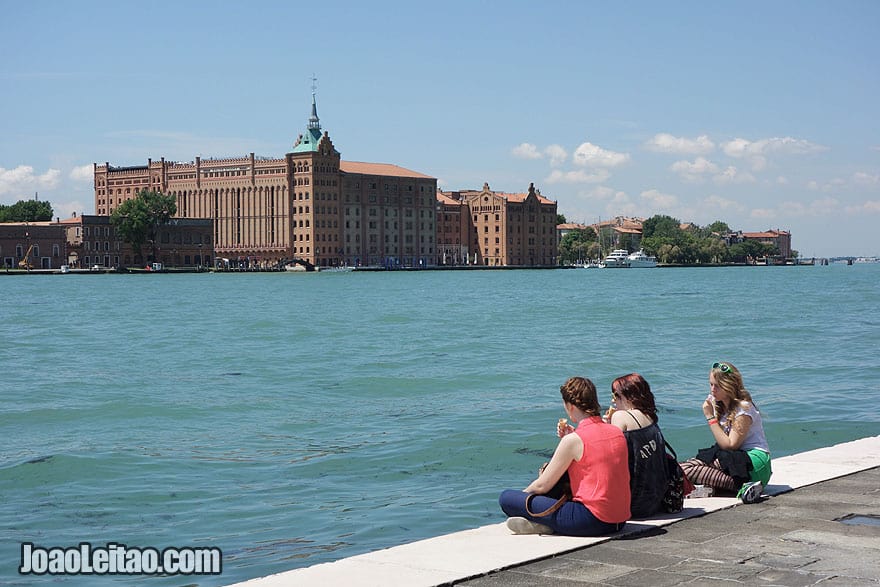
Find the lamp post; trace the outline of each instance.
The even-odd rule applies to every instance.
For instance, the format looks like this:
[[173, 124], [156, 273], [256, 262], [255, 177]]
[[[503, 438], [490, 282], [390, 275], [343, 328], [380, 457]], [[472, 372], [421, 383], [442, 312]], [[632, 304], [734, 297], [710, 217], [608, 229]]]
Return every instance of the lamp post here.
[[26, 235], [27, 248], [25, 252], [25, 264], [27, 273], [31, 272], [30, 271], [30, 262], [29, 258], [31, 251], [30, 242], [31, 238], [29, 232], [29, 223], [26, 222], [26, 232], [25, 237]]

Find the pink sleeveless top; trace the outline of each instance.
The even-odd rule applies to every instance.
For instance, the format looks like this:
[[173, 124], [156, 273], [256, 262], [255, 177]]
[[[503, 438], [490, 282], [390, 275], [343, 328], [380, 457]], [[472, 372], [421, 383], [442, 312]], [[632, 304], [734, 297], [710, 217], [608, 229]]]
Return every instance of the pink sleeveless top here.
[[607, 523], [619, 523], [627, 521], [630, 517], [630, 486], [627, 444], [622, 431], [614, 425], [604, 423], [599, 415], [580, 421], [575, 431], [584, 444], [583, 458], [570, 464], [568, 470], [573, 492], [573, 500], [582, 503], [599, 519]]

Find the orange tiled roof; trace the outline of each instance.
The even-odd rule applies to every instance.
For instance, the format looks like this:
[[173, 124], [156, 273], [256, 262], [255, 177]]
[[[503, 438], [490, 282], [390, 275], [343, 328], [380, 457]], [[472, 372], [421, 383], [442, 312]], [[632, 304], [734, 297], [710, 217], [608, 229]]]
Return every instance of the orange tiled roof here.
[[462, 202], [459, 200], [451, 197], [444, 192], [438, 191], [437, 194], [437, 200], [443, 204], [452, 205], [462, 205]]
[[587, 225], [580, 224], [576, 223], [565, 223], [557, 225], [557, 230], [583, 230], [587, 228]]
[[775, 238], [782, 235], [788, 235], [791, 234], [786, 231], [769, 230], [771, 231], [759, 232], [743, 232], [742, 235], [748, 238]]
[[340, 161], [340, 170], [346, 173], [353, 173], [367, 175], [420, 178], [429, 179], [434, 179], [427, 175], [404, 168], [393, 164]]
[[[501, 192], [492, 192], [497, 195], [506, 199], [512, 202], [523, 202], [527, 198], [529, 194], [525, 193], [509, 194]], [[536, 192], [536, 196], [538, 200], [541, 204], [552, 204], [553, 202], [545, 197], [541, 195]]]

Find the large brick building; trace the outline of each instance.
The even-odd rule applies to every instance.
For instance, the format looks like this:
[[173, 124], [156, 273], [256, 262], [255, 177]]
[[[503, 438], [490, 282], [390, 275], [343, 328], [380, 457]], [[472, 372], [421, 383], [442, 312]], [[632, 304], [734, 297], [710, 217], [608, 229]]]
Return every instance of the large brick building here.
[[389, 164], [342, 161], [326, 130], [322, 132], [313, 94], [312, 109], [307, 128], [284, 158], [245, 157], [220, 159], [195, 158], [193, 162], [181, 163], [150, 159], [145, 166], [116, 167], [107, 163], [94, 165], [95, 210], [98, 215], [110, 215], [116, 207], [146, 188], [175, 196], [178, 206], [176, 217], [212, 219], [215, 256], [247, 260], [250, 264], [271, 265], [297, 257], [318, 266], [362, 265], [425, 266], [435, 264], [435, 224], [436, 178]]
[[531, 184], [527, 193], [493, 192], [486, 183], [482, 190], [439, 192], [437, 199], [438, 216], [437, 231], [438, 263], [443, 264], [467, 264], [497, 266], [555, 266], [557, 261], [558, 247], [556, 230], [557, 222], [557, 203], [546, 198]]

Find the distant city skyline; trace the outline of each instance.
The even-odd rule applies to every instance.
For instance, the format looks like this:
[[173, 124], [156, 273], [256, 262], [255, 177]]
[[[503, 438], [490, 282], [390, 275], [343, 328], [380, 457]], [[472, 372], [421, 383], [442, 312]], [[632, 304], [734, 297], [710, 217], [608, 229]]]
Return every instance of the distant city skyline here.
[[150, 157], [186, 161], [247, 155], [281, 157], [290, 150], [308, 118], [314, 82], [321, 121], [347, 161], [391, 163], [436, 177], [442, 190], [490, 189], [521, 194], [532, 182], [572, 222], [591, 224], [601, 218], [665, 214], [704, 226], [718, 219], [743, 232], [778, 229], [792, 232], [792, 246], [803, 256], [880, 256], [880, 106], [879, 44], [880, 4], [866, 1], [709, 4], [698, 3], [524, 2], [490, 3], [454, 2], [425, 6], [402, 2], [336, 3], [331, 11], [271, 0], [256, 4], [151, 2], [149, 17], [143, 5], [87, 0], [75, 3], [3, 3], [5, 18], [0, 26], [2, 134], [0, 145], [0, 205], [37, 197], [51, 202], [57, 216], [94, 212], [93, 162], [143, 166]]

